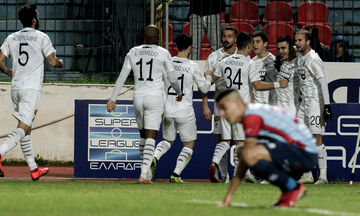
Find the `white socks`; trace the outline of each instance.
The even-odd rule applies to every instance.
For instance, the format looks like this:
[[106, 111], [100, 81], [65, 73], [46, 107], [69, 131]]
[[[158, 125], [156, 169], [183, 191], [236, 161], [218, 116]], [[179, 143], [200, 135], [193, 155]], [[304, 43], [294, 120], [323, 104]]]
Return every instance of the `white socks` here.
[[157, 146], [156, 147], [154, 154], [154, 156], [157, 160], [161, 160], [159, 159], [171, 148], [171, 144], [168, 142], [164, 140], [160, 142], [159, 142]]
[[28, 135], [22, 139], [20, 143], [22, 151], [27, 162], [30, 170], [33, 170], [37, 168], [37, 165], [35, 161], [32, 145], [30, 140], [30, 136]]
[[139, 148], [140, 156], [141, 160], [143, 160], [143, 154], [145, 143], [145, 139], [144, 138], [140, 138]]
[[145, 141], [145, 146], [143, 152], [143, 158], [140, 177], [144, 178], [148, 177], [148, 172], [150, 168], [153, 158], [155, 147], [155, 140], [150, 138], [147, 138]]
[[318, 150], [318, 160], [319, 164], [320, 174], [319, 178], [327, 180], [327, 154], [324, 143], [320, 146], [317, 146]]
[[4, 142], [0, 147], [0, 154], [2, 157], [6, 155], [5, 154], [15, 147], [20, 141], [21, 140], [25, 137], [25, 133], [23, 129], [19, 128], [16, 129], [8, 135]]
[[219, 164], [218, 164], [221, 175], [223, 180], [226, 178], [228, 178], [228, 152], [226, 152], [221, 159]]
[[[239, 148], [243, 146], [236, 145], [236, 147], [234, 157], [234, 171], [233, 175], [234, 177], [236, 176], [237, 168], [239, 161], [238, 155], [237, 153]], [[249, 168], [248, 171], [250, 170]]]
[[219, 165], [220, 161], [226, 152], [230, 149], [230, 145], [226, 142], [223, 141], [223, 142], [218, 143], [216, 146], [213, 157], [212, 162], [218, 165]]
[[181, 173], [186, 166], [190, 160], [192, 156], [193, 152], [193, 149], [187, 147], [183, 147], [183, 148], [180, 154], [177, 159], [176, 167], [175, 168], [174, 173], [180, 176]]

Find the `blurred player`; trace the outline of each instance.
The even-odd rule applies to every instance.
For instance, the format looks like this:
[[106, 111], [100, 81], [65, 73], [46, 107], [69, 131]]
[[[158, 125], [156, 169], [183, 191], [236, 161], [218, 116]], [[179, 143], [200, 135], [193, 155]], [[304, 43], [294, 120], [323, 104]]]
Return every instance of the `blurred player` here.
[[[205, 65], [205, 69], [208, 70], [215, 71], [216, 65], [223, 59], [237, 52], [236, 42], [236, 38], [238, 33], [235, 27], [229, 26], [223, 29], [222, 34], [222, 47], [209, 55]], [[222, 140], [221, 135], [220, 117], [216, 103], [214, 103], [214, 133], [216, 136], [216, 145], [229, 145], [231, 140]], [[228, 166], [228, 157], [227, 151], [224, 156], [221, 160], [219, 166], [221, 175], [225, 183], [229, 183]], [[208, 94], [203, 95], [203, 114], [206, 120], [211, 121], [212, 115], [211, 111], [208, 105]], [[220, 77], [215, 83], [215, 98], [222, 90], [226, 89], [226, 84], [224, 79]], [[216, 173], [213, 175], [216, 177], [211, 179], [212, 182], [217, 183], [218, 181], [218, 174]]]
[[183, 149], [177, 159], [176, 165], [175, 169], [170, 178], [170, 182], [177, 183], [183, 182], [180, 176], [183, 170], [191, 159], [197, 136], [197, 131], [195, 114], [193, 106], [193, 85], [196, 84], [202, 93], [206, 94], [210, 88], [212, 78], [210, 72], [205, 78], [204, 73], [195, 62], [188, 59], [189, 56], [192, 50], [192, 38], [185, 34], [181, 34], [176, 38], [175, 42], [179, 51], [178, 55], [172, 58], [172, 61], [175, 68], [175, 73], [181, 85], [183, 98], [181, 102], [176, 102], [176, 95], [170, 86], [167, 86], [167, 98], [165, 104], [165, 110], [163, 122], [163, 140], [156, 147], [152, 166], [153, 176], [154, 176], [157, 164], [161, 157], [168, 151], [175, 141], [177, 130], [179, 131], [180, 137], [184, 145]]
[[[262, 82], [259, 75], [254, 67], [254, 63], [249, 57], [252, 50], [252, 42], [249, 34], [241, 32], [237, 37], [237, 46], [238, 50], [237, 53], [222, 60], [217, 66], [214, 73], [214, 81], [222, 77], [226, 82], [225, 89], [236, 89], [244, 99], [245, 103], [250, 103], [251, 101], [250, 89], [251, 87], [261, 91], [272, 89], [276, 87], [286, 87], [287, 80], [283, 79], [277, 83], [270, 83]], [[231, 124], [223, 117], [221, 117], [220, 122], [222, 130], [222, 140], [235, 140], [237, 145], [236, 152], [238, 151], [238, 148], [243, 146], [243, 142], [245, 139], [243, 128], [241, 123]], [[225, 143], [217, 145], [213, 156], [212, 163], [209, 168], [210, 178], [214, 179], [215, 170], [218, 168], [220, 160], [230, 147], [230, 143]], [[252, 181], [256, 181], [250, 173], [246, 173], [249, 179], [250, 177]], [[238, 161], [238, 159], [235, 155], [235, 169]]]
[[124, 83], [132, 70], [134, 74], [135, 85], [133, 101], [135, 110], [136, 121], [140, 132], [140, 145], [139, 149], [142, 160], [141, 174], [139, 179], [139, 183], [151, 183], [150, 168], [153, 159], [153, 155], [155, 148], [155, 139], [160, 126], [164, 109], [164, 98], [163, 94], [164, 86], [164, 78], [169, 80], [173, 89], [175, 90], [177, 96], [177, 100], [181, 101], [182, 95], [180, 87], [175, 73], [175, 69], [171, 61], [171, 57], [168, 51], [157, 45], [159, 41], [159, 30], [155, 25], [150, 25], [144, 28], [144, 45], [138, 46], [131, 49], [126, 56], [122, 69], [118, 78], [112, 95], [106, 106], [108, 113], [116, 109], [116, 99]]
[[[298, 184], [296, 181], [304, 172], [312, 169], [317, 164], [317, 150], [314, 139], [309, 130], [303, 123], [281, 109], [267, 104], [245, 104], [236, 90], [228, 90], [219, 95], [216, 99], [218, 101], [221, 115], [225, 117], [232, 124], [242, 121], [245, 132], [246, 138], [244, 147], [238, 152], [239, 162], [236, 175], [221, 205], [219, 205], [224, 207], [231, 206], [232, 196], [236, 190], [245, 174], [246, 170], [249, 168], [258, 176], [268, 181], [272, 184], [280, 188], [282, 192], [280, 199], [274, 205], [274, 207], [294, 207], [299, 199], [305, 194], [306, 190], [303, 184]], [[259, 144], [257, 139], [261, 137], [269, 142]]]
[[291, 114], [295, 117], [296, 116], [298, 100], [299, 96], [299, 83], [298, 76], [295, 75], [296, 51], [293, 45], [293, 41], [290, 36], [285, 35], [277, 39], [277, 49], [279, 54], [275, 61], [275, 67], [278, 72], [277, 75], [277, 80], [278, 82], [281, 78], [285, 78], [288, 82], [288, 88], [279, 88], [274, 90], [274, 104], [282, 108]]
[[[261, 81], [272, 82], [276, 82], [276, 74], [275, 70], [274, 65], [275, 56], [268, 51], [268, 38], [265, 33], [261, 32], [254, 32], [252, 36], [254, 53], [257, 55], [252, 59], [254, 63], [256, 70], [260, 74]], [[255, 97], [255, 103], [272, 104], [273, 102], [273, 91], [259, 91], [253, 88], [254, 99]]]
[[[295, 43], [297, 51], [297, 71], [299, 78], [300, 89], [302, 94], [302, 100], [301, 105], [304, 109], [304, 115], [298, 117], [303, 119], [304, 123], [309, 127], [316, 141], [319, 153], [319, 161], [320, 175], [318, 181], [314, 184], [324, 184], [328, 183], [327, 176], [327, 153], [324, 145], [322, 141], [322, 136], [325, 130], [325, 122], [332, 118], [328, 88], [328, 85], [325, 76], [323, 63], [321, 59], [315, 51], [311, 49], [310, 42], [310, 33], [305, 30], [299, 30], [295, 36]], [[301, 182], [309, 183], [313, 181], [311, 173], [307, 173], [301, 180]]]
[[[33, 148], [30, 140], [31, 126], [37, 112], [42, 88], [44, 69], [44, 55], [51, 66], [56, 67], [63, 67], [63, 61], [58, 59], [55, 54], [56, 52], [48, 36], [44, 33], [38, 30], [39, 24], [39, 15], [35, 4], [25, 4], [19, 11], [18, 17], [23, 25], [23, 29], [8, 36], [5, 40], [1, 47], [0, 56], [0, 69], [10, 77], [12, 78], [11, 96], [15, 111], [13, 115], [18, 121], [18, 127], [10, 134], [9, 134], [4, 142], [0, 147], [0, 177], [4, 177], [4, 172], [1, 166], [1, 158], [19, 143], [20, 143], [24, 156], [31, 171], [31, 178], [35, 181], [49, 172], [47, 168], [42, 169], [38, 168], [34, 158]], [[4, 60], [11, 56], [12, 62], [12, 70], [8, 69], [4, 63]]]

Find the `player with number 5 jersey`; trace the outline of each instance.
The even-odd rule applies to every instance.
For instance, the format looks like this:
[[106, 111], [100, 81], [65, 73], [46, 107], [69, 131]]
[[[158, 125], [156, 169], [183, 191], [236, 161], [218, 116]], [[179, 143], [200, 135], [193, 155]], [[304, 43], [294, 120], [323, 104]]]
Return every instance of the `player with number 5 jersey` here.
[[139, 149], [142, 160], [141, 174], [139, 179], [139, 183], [150, 183], [152, 178], [150, 168], [155, 147], [155, 139], [161, 123], [164, 110], [164, 80], [168, 80], [176, 93], [178, 102], [182, 100], [181, 89], [179, 85], [178, 80], [175, 74], [175, 69], [171, 61], [171, 57], [169, 52], [163, 48], [157, 45], [159, 41], [159, 29], [154, 25], [150, 25], [144, 28], [144, 40], [145, 44], [132, 48], [125, 57], [125, 60], [111, 97], [107, 104], [107, 110], [110, 112], [116, 109], [116, 99], [120, 91], [131, 71], [133, 71], [135, 84], [133, 101], [135, 110], [136, 121], [140, 132], [140, 145]]
[[[62, 67], [64, 62], [56, 57], [56, 51], [53, 46], [48, 35], [38, 30], [39, 24], [39, 15], [35, 4], [25, 4], [19, 11], [19, 19], [23, 25], [23, 29], [17, 32], [10, 34], [5, 40], [1, 47], [0, 58], [0, 69], [10, 77], [12, 77], [11, 96], [15, 112], [12, 114], [18, 121], [18, 126], [13, 132], [9, 134], [4, 142], [0, 147], [0, 177], [4, 177], [4, 172], [1, 166], [1, 158], [19, 143], [22, 149], [23, 153], [31, 172], [31, 178], [35, 181], [48, 173], [48, 168], [42, 169], [37, 167], [30, 138], [31, 127], [38, 109], [42, 87], [44, 72], [44, 56], [48, 60], [49, 64], [54, 67]], [[8, 69], [4, 62], [5, 59], [11, 57], [12, 63], [12, 70]]]

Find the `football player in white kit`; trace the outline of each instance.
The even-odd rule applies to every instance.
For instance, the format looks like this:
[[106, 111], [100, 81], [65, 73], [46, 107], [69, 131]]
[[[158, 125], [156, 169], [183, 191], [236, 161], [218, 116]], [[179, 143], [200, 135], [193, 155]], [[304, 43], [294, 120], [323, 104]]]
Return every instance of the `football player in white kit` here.
[[[236, 42], [236, 38], [238, 33], [235, 27], [231, 26], [223, 28], [222, 35], [222, 47], [209, 55], [205, 65], [205, 69], [208, 70], [215, 71], [216, 65], [223, 59], [237, 52]], [[228, 143], [230, 144], [230, 140], [222, 140], [221, 131], [220, 120], [220, 116], [217, 105], [218, 104], [214, 103], [214, 130], [213, 132], [216, 136], [216, 145], [224, 145]], [[228, 166], [228, 155], [226, 152], [224, 156], [220, 162], [219, 167], [221, 175], [225, 183], [229, 183]], [[203, 117], [211, 122], [212, 114], [208, 105], [208, 96], [206, 93], [203, 97]], [[215, 98], [222, 90], [226, 89], [225, 84], [225, 79], [221, 78], [215, 82]], [[218, 175], [219, 174], [215, 173], [216, 178], [210, 178], [211, 182], [218, 183]]]
[[[254, 88], [258, 91], [270, 90], [276, 88], [283, 88], [287, 86], [287, 80], [283, 79], [276, 83], [269, 83], [261, 81], [259, 74], [254, 66], [254, 62], [249, 57], [252, 50], [252, 43], [251, 36], [247, 33], [241, 32], [237, 37], [237, 44], [238, 52], [222, 60], [217, 66], [214, 73], [214, 81], [222, 77], [226, 80], [226, 90], [231, 89], [235, 89], [239, 92], [245, 103], [251, 103], [251, 88]], [[243, 128], [241, 123], [231, 124], [223, 117], [221, 117], [220, 122], [222, 130], [222, 140], [235, 140], [237, 146], [236, 151], [243, 146], [245, 138]], [[220, 160], [230, 147], [229, 143], [222, 145], [217, 145], [213, 156], [212, 163], [209, 168], [210, 174], [210, 178], [214, 178], [214, 174], [219, 164]], [[235, 153], [235, 168], [237, 167], [238, 159]], [[249, 172], [247, 177], [253, 178]], [[255, 182], [255, 179], [251, 180]]]
[[[270, 82], [276, 82], [276, 74], [275, 70], [274, 65], [275, 56], [267, 50], [268, 44], [268, 38], [264, 32], [255, 32], [252, 34], [253, 46], [253, 50], [256, 55], [253, 59], [256, 70], [260, 75], [261, 81]], [[253, 92], [255, 101], [255, 103], [273, 104], [273, 97], [274, 91], [271, 90], [267, 91], [259, 91], [253, 88]]]
[[106, 106], [108, 112], [115, 110], [116, 104], [116, 99], [122, 87], [131, 71], [133, 71], [134, 75], [135, 84], [133, 101], [135, 110], [136, 121], [140, 132], [140, 144], [139, 149], [142, 160], [141, 174], [139, 179], [139, 183], [151, 183], [151, 174], [150, 167], [153, 159], [153, 155], [155, 148], [155, 139], [161, 123], [164, 110], [164, 80], [168, 79], [177, 96], [177, 101], [181, 101], [182, 97], [181, 89], [179, 85], [177, 77], [175, 75], [175, 69], [171, 61], [170, 53], [165, 49], [157, 45], [159, 41], [159, 29], [154, 25], [150, 25], [144, 28], [144, 44], [133, 48], [127, 54], [122, 69], [118, 78], [112, 95]]
[[274, 105], [278, 106], [290, 113], [295, 117], [297, 112], [297, 107], [299, 95], [299, 83], [298, 76], [296, 76], [295, 71], [296, 55], [296, 51], [293, 45], [293, 41], [289, 35], [285, 35], [277, 38], [277, 48], [279, 56], [278, 55], [275, 61], [275, 67], [277, 71], [277, 80], [278, 82], [281, 78], [285, 78], [288, 82], [288, 88], [279, 88], [274, 90]]
[[153, 162], [151, 168], [154, 176], [157, 164], [161, 157], [168, 151], [175, 141], [177, 130], [179, 131], [180, 137], [184, 145], [182, 150], [177, 159], [176, 166], [170, 178], [170, 182], [175, 183], [182, 183], [183, 181], [180, 176], [183, 170], [191, 159], [197, 136], [197, 130], [195, 114], [193, 106], [193, 87], [195, 82], [201, 92], [205, 94], [209, 91], [212, 78], [210, 72], [205, 78], [204, 73], [195, 62], [188, 59], [189, 56], [192, 50], [192, 39], [189, 35], [181, 34], [175, 40], [179, 52], [177, 56], [172, 58], [172, 61], [175, 68], [175, 73], [181, 85], [182, 95], [183, 97], [181, 102], [176, 102], [176, 94], [169, 84], [167, 87], [167, 96], [165, 104], [165, 111], [163, 121], [163, 140], [157, 146], [155, 150]]
[[[295, 43], [297, 51], [297, 60], [296, 67], [299, 78], [300, 89], [302, 94], [302, 100], [301, 104], [304, 108], [304, 115], [298, 118], [302, 117], [304, 122], [310, 129], [316, 141], [318, 152], [320, 175], [318, 181], [314, 184], [324, 184], [328, 183], [327, 176], [327, 153], [324, 145], [322, 141], [322, 136], [325, 130], [325, 125], [326, 121], [332, 118], [328, 88], [328, 84], [325, 75], [323, 62], [316, 52], [310, 47], [310, 33], [306, 30], [299, 30], [295, 36]], [[314, 179], [309, 171], [308, 173], [304, 175], [300, 182], [307, 183], [313, 182]]]
[[[35, 4], [25, 4], [19, 11], [19, 18], [24, 28], [17, 32], [13, 33], [7, 37], [1, 47], [0, 56], [0, 69], [10, 77], [12, 78], [11, 96], [15, 112], [12, 114], [18, 121], [18, 126], [13, 132], [9, 134], [4, 142], [0, 147], [0, 177], [4, 177], [4, 171], [1, 166], [1, 159], [12, 149], [19, 143], [20, 143], [24, 156], [29, 166], [32, 180], [36, 181], [42, 176], [46, 175], [49, 172], [47, 168], [42, 169], [38, 168], [34, 158], [33, 148], [30, 140], [31, 126], [38, 109], [42, 86], [44, 73], [44, 55], [50, 64], [55, 67], [63, 67], [63, 61], [58, 59], [55, 54], [56, 52], [48, 36], [44, 33], [38, 30], [39, 24], [39, 15]], [[4, 63], [4, 60], [11, 56], [12, 62], [12, 70], [8, 69]]]

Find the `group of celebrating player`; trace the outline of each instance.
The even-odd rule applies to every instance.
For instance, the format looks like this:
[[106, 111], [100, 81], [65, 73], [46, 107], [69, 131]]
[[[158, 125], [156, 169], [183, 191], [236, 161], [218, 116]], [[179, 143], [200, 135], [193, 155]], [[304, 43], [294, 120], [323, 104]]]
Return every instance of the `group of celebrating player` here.
[[[190, 60], [192, 40], [191, 36], [184, 34], [179, 35], [175, 41], [179, 52], [176, 57], [171, 57], [168, 51], [158, 46], [160, 32], [156, 26], [150, 25], [145, 28], [143, 45], [132, 48], [127, 55], [112, 95], [106, 106], [109, 112], [115, 110], [117, 96], [128, 75], [133, 71], [135, 80], [134, 99], [135, 114], [141, 138], [139, 148], [142, 161], [141, 174], [138, 183], [151, 183], [159, 160], [171, 147], [178, 131], [184, 146], [177, 160], [176, 166], [170, 178], [170, 182], [183, 182], [180, 175], [192, 156], [197, 135], [195, 114], [192, 104], [194, 82], [203, 94], [203, 116], [210, 121], [212, 115], [208, 105], [208, 91], [214, 82], [216, 103], [214, 108], [215, 122], [216, 146], [209, 172], [211, 182], [218, 182], [218, 169], [225, 182], [230, 182], [227, 167], [227, 153], [234, 140], [236, 145], [235, 169], [233, 181], [222, 206], [230, 206], [232, 194], [245, 176], [251, 181], [258, 181], [248, 170], [252, 170], [257, 177], [278, 186], [283, 192], [275, 207], [291, 207], [305, 194], [303, 183], [314, 182], [311, 171], [320, 166], [320, 176], [315, 184], [327, 183], [326, 170], [326, 150], [321, 140], [326, 120], [331, 119], [331, 112], [327, 84], [324, 73], [323, 62], [310, 46], [310, 34], [305, 30], [299, 30], [295, 36], [295, 48], [291, 36], [285, 35], [277, 39], [278, 57], [276, 57], [267, 50], [268, 38], [263, 32], [256, 32], [252, 35], [241, 32], [230, 26], [224, 28], [222, 32], [222, 48], [212, 53], [206, 62], [205, 71], [202, 71], [196, 63]], [[163, 140], [155, 146], [155, 140], [162, 121], [163, 123]], [[249, 58], [252, 51], [257, 55], [253, 59]]]
[[[208, 91], [214, 82], [216, 102], [214, 106], [216, 145], [209, 171], [211, 182], [219, 182], [218, 169], [225, 183], [229, 182], [227, 151], [235, 140], [236, 148], [234, 179], [221, 206], [230, 206], [232, 195], [243, 179], [255, 182], [261, 179], [277, 186], [282, 190], [282, 194], [275, 207], [292, 207], [305, 193], [304, 183], [315, 182], [311, 171], [319, 166], [321, 174], [315, 184], [327, 183], [326, 170], [326, 151], [322, 141], [325, 123], [332, 116], [330, 106], [328, 90], [323, 63], [317, 54], [310, 46], [310, 33], [305, 30], [299, 30], [295, 36], [295, 48], [291, 36], [283, 35], [277, 41], [278, 54], [277, 58], [267, 50], [268, 38], [263, 32], [256, 32], [252, 35], [241, 32], [230, 26], [224, 28], [222, 32], [222, 48], [212, 53], [206, 62], [205, 72], [193, 61], [189, 60], [192, 50], [192, 37], [182, 33], [175, 40], [179, 52], [176, 57], [171, 57], [168, 51], [159, 46], [159, 29], [152, 24], [144, 28], [144, 44], [133, 48], [128, 52], [111, 97], [106, 106], [109, 112], [115, 110], [117, 97], [128, 75], [133, 71], [135, 83], [133, 102], [137, 124], [140, 132], [140, 142], [139, 149], [142, 163], [139, 183], [151, 183], [159, 160], [171, 147], [178, 131], [184, 146], [177, 160], [176, 166], [170, 178], [170, 182], [182, 182], [181, 173], [191, 159], [197, 135], [196, 119], [193, 104], [193, 90], [194, 82], [203, 94], [203, 117], [211, 121], [212, 115], [208, 105]], [[0, 177], [4, 176], [4, 171], [1, 166], [1, 158], [19, 143], [30, 168], [32, 180], [36, 180], [47, 173], [48, 169], [39, 169], [36, 165], [30, 139], [31, 125], [36, 114], [41, 92], [44, 67], [43, 55], [53, 67], [63, 67], [63, 62], [56, 57], [54, 49], [48, 36], [37, 29], [39, 23], [36, 5], [29, 4], [22, 7], [19, 13], [19, 17], [24, 26], [23, 30], [9, 35], [1, 47], [0, 58], [0, 69], [12, 78], [12, 98], [15, 110], [14, 115], [19, 121], [18, 127], [9, 135], [0, 147]], [[163, 140], [155, 146], [155, 140], [162, 121], [163, 123]], [[8, 56], [12, 56], [13, 70], [8, 69], [3, 62]], [[257, 55], [253, 59], [249, 58], [252, 51]]]

